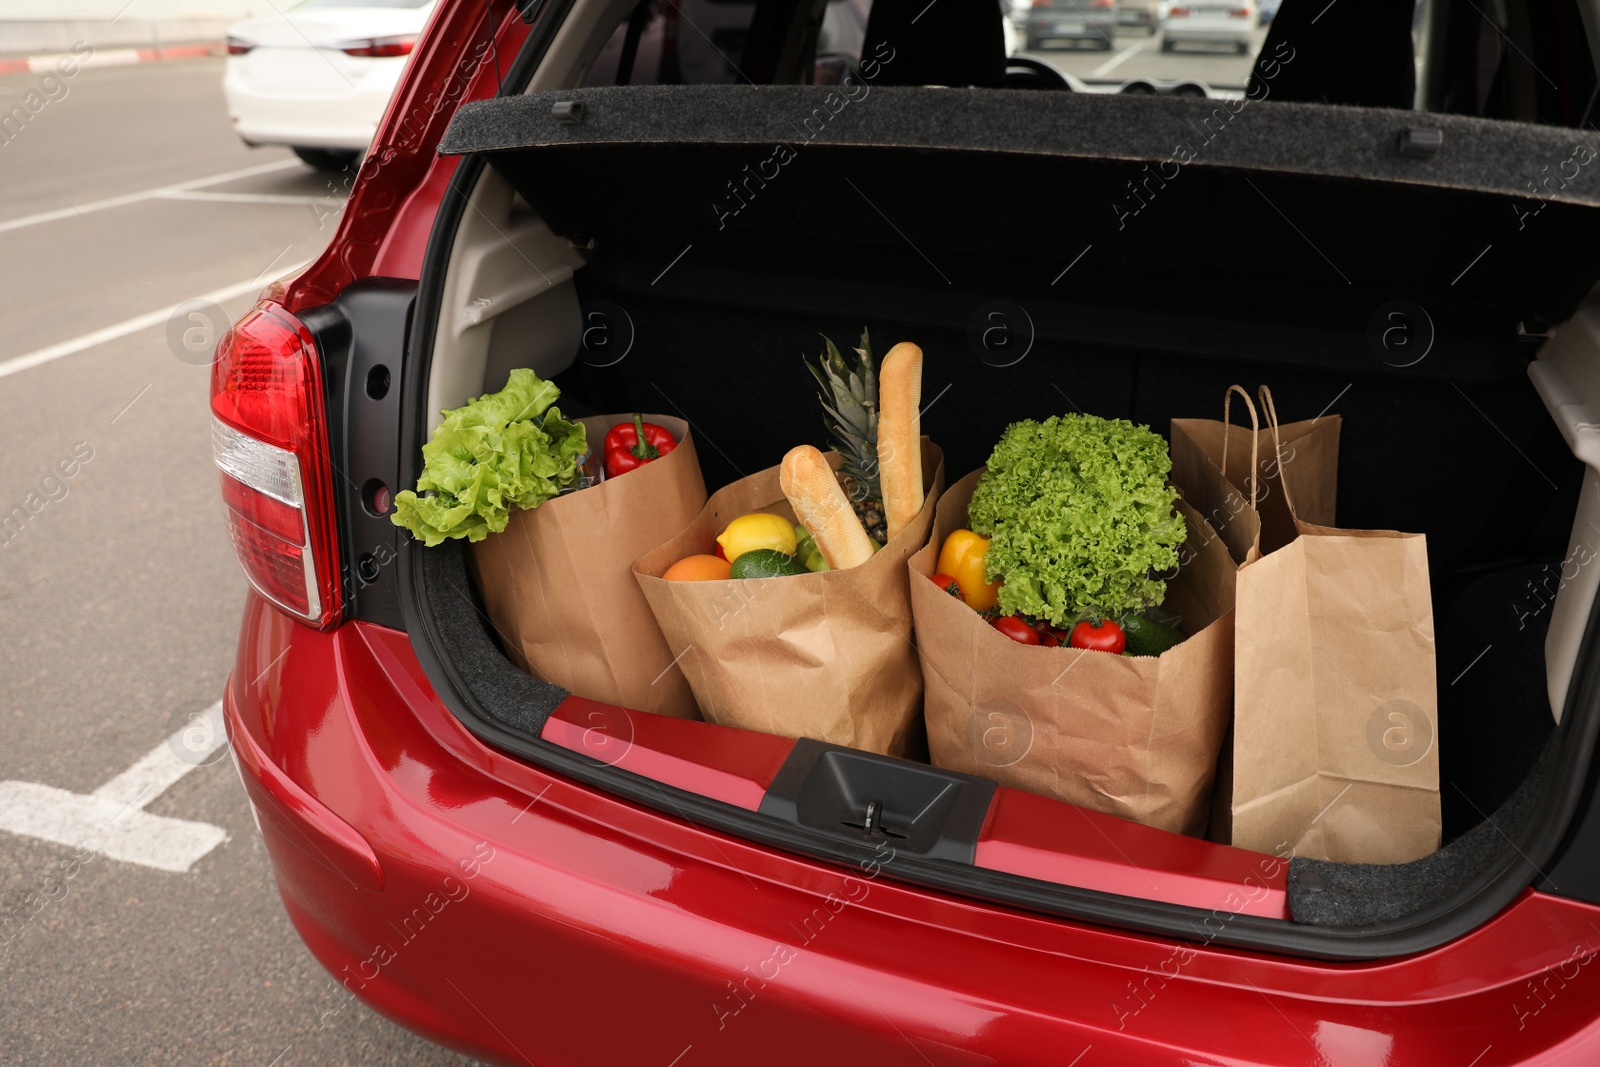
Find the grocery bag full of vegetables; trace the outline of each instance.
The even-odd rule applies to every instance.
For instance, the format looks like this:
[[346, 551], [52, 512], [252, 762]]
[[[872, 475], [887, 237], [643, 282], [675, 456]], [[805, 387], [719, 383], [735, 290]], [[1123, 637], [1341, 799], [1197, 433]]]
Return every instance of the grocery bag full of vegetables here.
[[469, 565], [502, 649], [521, 669], [583, 697], [679, 717], [699, 717], [694, 699], [630, 571], [634, 558], [659, 542], [662, 530], [687, 524], [705, 503], [706, 490], [688, 425], [678, 418], [630, 413], [568, 420], [555, 405], [560, 390], [525, 368], [512, 371], [505, 388], [448, 411], [423, 450], [425, 466], [416, 491], [397, 493], [394, 520], [431, 547], [451, 538], [470, 542]]
[[[814, 570], [779, 567], [738, 578], [726, 569], [703, 580], [671, 580], [676, 563], [706, 555], [720, 533], [737, 532], [742, 519], [778, 518], [761, 526], [790, 526], [798, 517], [784, 490], [784, 466], [770, 468], [735, 482], [713, 494], [700, 514], [676, 538], [637, 561], [634, 571], [694, 691], [707, 721], [792, 737], [807, 737], [889, 755], [905, 755], [920, 745], [921, 676], [912, 640], [905, 563], [927, 540], [943, 479], [943, 453], [924, 437], [920, 445], [924, 500], [915, 516], [858, 564]], [[753, 555], [796, 556], [799, 537], [791, 537], [775, 548], [757, 548], [735, 557], [734, 568]], [[837, 471], [842, 457], [831, 452], [820, 458]]]
[[985, 467], [956, 483], [941, 498], [930, 543], [910, 560], [912, 604], [926, 696], [926, 724], [933, 763], [1156, 827], [1197, 835], [1205, 829], [1214, 770], [1231, 709], [1233, 565], [1226, 546], [1166, 482], [1170, 464], [1165, 441], [1144, 427], [1084, 414], [1013, 424]]
[[865, 331], [852, 359], [824, 338], [825, 353], [805, 363], [817, 382], [832, 452], [804, 444], [791, 448], [781, 463], [716, 491], [688, 528], [635, 563], [635, 573], [708, 721], [901, 756], [921, 751], [921, 677], [914, 648], [905, 562], [926, 542], [943, 482], [943, 453], [920, 433], [922, 350], [910, 341], [893, 346], [878, 367]]

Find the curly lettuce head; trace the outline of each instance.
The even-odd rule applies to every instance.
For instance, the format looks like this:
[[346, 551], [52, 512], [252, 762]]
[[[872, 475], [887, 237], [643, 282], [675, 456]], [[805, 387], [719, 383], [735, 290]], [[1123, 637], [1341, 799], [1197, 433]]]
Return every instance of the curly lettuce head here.
[[1166, 583], [1152, 575], [1175, 568], [1187, 528], [1174, 509], [1177, 491], [1165, 483], [1172, 464], [1166, 442], [1147, 427], [1087, 414], [1017, 422], [1006, 429], [978, 482], [969, 507], [969, 527], [991, 539], [985, 567], [988, 580], [1003, 579], [998, 601], [1002, 612], [1044, 618], [1059, 627], [1084, 616], [1116, 617], [1162, 603]]
[[444, 411], [444, 418], [423, 450], [425, 465], [415, 492], [408, 490], [396, 494], [391, 520], [414, 534], [430, 547], [450, 538], [465, 537], [474, 542], [506, 528], [511, 504], [531, 509], [580, 480], [579, 459], [587, 449], [584, 425], [563, 419], [554, 404], [560, 389], [524, 367], [512, 371], [504, 390], [471, 399], [464, 407]]

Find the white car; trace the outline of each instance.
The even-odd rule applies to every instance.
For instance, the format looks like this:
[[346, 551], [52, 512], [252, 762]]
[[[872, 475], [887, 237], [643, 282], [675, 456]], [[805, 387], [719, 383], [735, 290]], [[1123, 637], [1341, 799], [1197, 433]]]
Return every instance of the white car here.
[[1162, 52], [1171, 52], [1177, 44], [1229, 45], [1240, 54], [1248, 54], [1252, 47], [1252, 31], [1256, 28], [1258, 12], [1255, 0], [1168, 0], [1162, 7]]
[[340, 170], [354, 162], [369, 145], [410, 54], [433, 9], [435, 0], [306, 0], [284, 13], [237, 23], [228, 33], [224, 91], [233, 128], [247, 144], [288, 145], [305, 162], [320, 169]]

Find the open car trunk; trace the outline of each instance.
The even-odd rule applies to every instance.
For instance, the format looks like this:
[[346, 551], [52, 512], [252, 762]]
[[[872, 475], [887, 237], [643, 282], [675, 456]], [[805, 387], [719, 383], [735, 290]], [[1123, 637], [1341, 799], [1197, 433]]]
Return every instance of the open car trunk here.
[[[864, 796], [883, 797], [901, 856], [891, 874], [939, 889], [1096, 922], [1324, 957], [1367, 958], [1431, 947], [1487, 919], [1537, 877], [1560, 843], [1586, 777], [1596, 718], [1589, 639], [1600, 487], [1582, 461], [1590, 403], [1600, 399], [1600, 338], [1582, 304], [1599, 274], [1600, 204], [1593, 181], [1528, 186], [1575, 156], [1564, 131], [1483, 120], [1289, 104], [921, 88], [875, 89], [852, 101], [823, 88], [639, 87], [536, 93], [463, 107], [441, 151], [470, 155], [433, 236], [408, 362], [401, 484], [413, 485], [438, 410], [500, 387], [517, 365], [556, 379], [567, 415], [642, 410], [680, 415], [694, 427], [708, 489], [777, 463], [788, 448], [823, 436], [801, 353], [870, 328], [880, 351], [904, 338], [925, 350], [923, 429], [943, 448], [951, 480], [981, 466], [1006, 424], [1075, 410], [1147, 424], [1164, 435], [1173, 417], [1217, 418], [1227, 385], [1270, 383], [1285, 421], [1342, 415], [1338, 525], [1426, 533], [1436, 627], [1443, 848], [1428, 858], [1387, 868], [1294, 860], [1279, 872], [1258, 854], [1159, 831], [909, 762], [600, 706], [521, 673], [506, 659], [476, 600], [461, 543], [402, 552], [402, 597], [414, 642], [440, 693], [478, 736], [530, 760], [703, 825], [844, 863], [871, 856], [873, 839], [842, 816]], [[1233, 891], [1255, 873], [1270, 891], [1246, 900]], [[595, 750], [593, 722], [628, 744]]]

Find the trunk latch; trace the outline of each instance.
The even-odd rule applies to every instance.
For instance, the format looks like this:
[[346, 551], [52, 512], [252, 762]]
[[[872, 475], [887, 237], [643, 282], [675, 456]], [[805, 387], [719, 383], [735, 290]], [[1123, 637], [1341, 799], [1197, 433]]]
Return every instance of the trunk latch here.
[[888, 839], [898, 849], [927, 857], [970, 863], [997, 784], [993, 781], [803, 738], [794, 747], [763, 798], [759, 811], [794, 825], [824, 833], [843, 842], [878, 845]]
[[859, 823], [846, 821], [842, 825], [862, 830], [867, 837], [878, 836], [905, 839], [906, 835], [889, 829], [882, 824], [883, 802], [878, 799], [868, 800], [863, 820]]

